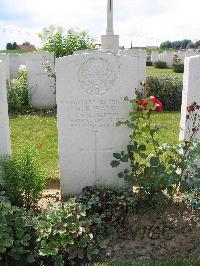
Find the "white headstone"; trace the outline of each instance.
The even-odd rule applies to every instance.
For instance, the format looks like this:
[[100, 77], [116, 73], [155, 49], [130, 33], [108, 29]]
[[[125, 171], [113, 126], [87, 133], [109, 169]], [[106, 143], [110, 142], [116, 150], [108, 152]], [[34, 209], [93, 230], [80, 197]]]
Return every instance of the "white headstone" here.
[[8, 108], [7, 99], [6, 80], [6, 73], [5, 66], [4, 62], [0, 61], [0, 155], [10, 155], [11, 153], [10, 133], [9, 125]]
[[28, 73], [28, 81], [30, 97], [30, 105], [35, 108], [52, 108], [56, 106], [56, 99], [55, 82], [55, 78], [51, 77], [52, 73], [45, 71], [45, 68], [44, 63], [47, 62], [51, 65], [51, 69], [53, 73], [55, 70], [55, 62], [54, 53], [42, 52], [34, 52], [29, 54], [29, 59], [26, 64]]
[[152, 51], [151, 56], [151, 60], [153, 64], [157, 61], [159, 61], [159, 51]]
[[123, 101], [124, 96], [135, 97], [134, 89], [137, 84], [137, 76], [136, 59], [126, 56], [115, 56], [114, 54], [96, 53], [74, 55], [57, 59], [56, 65], [57, 79], [57, 89], [58, 124], [59, 146], [59, 152], [61, 183], [61, 189], [63, 195], [79, 193], [84, 187], [98, 184], [111, 185], [113, 186], [121, 184], [116, 174], [122, 169], [113, 169], [110, 165], [114, 153], [125, 149], [130, 132], [126, 127], [116, 127], [116, 121], [127, 119], [130, 110], [130, 106], [127, 102]]
[[174, 52], [172, 51], [165, 51], [161, 54], [160, 55], [160, 61], [162, 61], [166, 62], [168, 67], [172, 67], [173, 65], [174, 56]]
[[[180, 140], [188, 139], [187, 138], [187, 133], [188, 123], [186, 118], [187, 112], [187, 108], [191, 103], [195, 102], [200, 105], [200, 56], [196, 56], [192, 57], [189, 57], [185, 59], [185, 69], [184, 76], [182, 100], [181, 119], [180, 126], [181, 130], [180, 135]], [[200, 140], [200, 135], [198, 137]]]
[[12, 54], [11, 52], [10, 57], [10, 79], [16, 79], [18, 77], [19, 73], [19, 67], [22, 65], [27, 65], [25, 64], [29, 61], [29, 57], [31, 53], [19, 54]]
[[0, 60], [2, 60], [4, 62], [6, 71], [6, 80], [9, 81], [10, 81], [10, 54], [2, 53], [0, 55]]
[[137, 80], [138, 78], [137, 85], [137, 90], [142, 92], [143, 88], [141, 85], [141, 81], [145, 81], [146, 79], [146, 50], [142, 49], [126, 49], [119, 51], [120, 56], [121, 55], [125, 55], [130, 56], [136, 58], [137, 74]]
[[186, 53], [186, 51], [178, 51], [177, 55], [179, 59], [180, 59], [183, 64], [185, 59]]

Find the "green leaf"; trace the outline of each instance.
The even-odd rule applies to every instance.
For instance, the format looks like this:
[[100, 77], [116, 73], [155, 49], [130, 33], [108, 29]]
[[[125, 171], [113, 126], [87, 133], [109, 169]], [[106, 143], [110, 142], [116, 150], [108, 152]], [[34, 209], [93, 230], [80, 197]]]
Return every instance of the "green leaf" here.
[[113, 156], [115, 159], [119, 159], [120, 161], [121, 157], [121, 154], [117, 153], [114, 153]]
[[129, 101], [129, 99], [126, 95], [126, 97], [124, 97], [124, 101]]
[[119, 161], [113, 160], [111, 163], [112, 168], [115, 168], [119, 166], [120, 164], [120, 162]]
[[121, 161], [124, 162], [128, 162], [129, 160], [129, 154], [127, 154], [121, 158]]

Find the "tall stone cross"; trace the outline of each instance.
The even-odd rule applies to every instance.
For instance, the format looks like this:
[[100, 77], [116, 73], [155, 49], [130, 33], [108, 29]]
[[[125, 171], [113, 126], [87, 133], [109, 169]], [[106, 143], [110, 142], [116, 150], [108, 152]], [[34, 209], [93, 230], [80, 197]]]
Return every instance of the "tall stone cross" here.
[[114, 35], [113, 22], [113, 0], [108, 0], [107, 3], [107, 25], [106, 34], [109, 35]]
[[118, 53], [119, 47], [119, 35], [114, 35], [113, 18], [113, 0], [107, 0], [107, 22], [106, 35], [102, 35], [101, 38], [101, 46], [102, 50], [109, 52], [113, 52]]

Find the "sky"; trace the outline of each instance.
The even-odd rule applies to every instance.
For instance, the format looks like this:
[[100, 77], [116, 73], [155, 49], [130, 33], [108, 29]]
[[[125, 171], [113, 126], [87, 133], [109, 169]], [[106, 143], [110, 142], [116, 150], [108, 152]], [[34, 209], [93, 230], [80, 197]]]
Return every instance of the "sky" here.
[[[107, 0], [0, 0], [0, 49], [5, 49], [6, 43], [15, 41], [19, 44], [28, 41], [39, 47], [41, 44], [38, 34], [42, 31], [42, 28], [51, 25], [63, 26], [65, 28], [77, 28], [87, 30], [95, 39], [98, 44], [100, 40], [100, 35], [105, 33], [106, 25], [106, 16]], [[120, 44], [130, 48], [131, 40], [134, 46], [160, 45], [161, 42], [168, 40], [181, 40], [185, 38], [195, 40], [200, 38], [200, 21], [199, 16], [200, 4], [200, 0], [192, 0], [188, 1], [180, 0], [114, 0], [114, 23], [115, 33], [120, 35]]]

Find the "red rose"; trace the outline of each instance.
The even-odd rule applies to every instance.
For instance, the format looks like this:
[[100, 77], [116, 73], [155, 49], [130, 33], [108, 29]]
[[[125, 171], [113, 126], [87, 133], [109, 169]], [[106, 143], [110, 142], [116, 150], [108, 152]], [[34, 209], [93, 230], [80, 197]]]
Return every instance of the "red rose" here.
[[139, 100], [138, 99], [137, 104], [141, 106], [142, 104], [145, 108], [147, 105], [148, 104], [146, 100]]
[[155, 110], [157, 112], [162, 112], [163, 108], [163, 106], [162, 102], [157, 99], [153, 97], [151, 97], [150, 100], [155, 106], [156, 103], [157, 106]]

